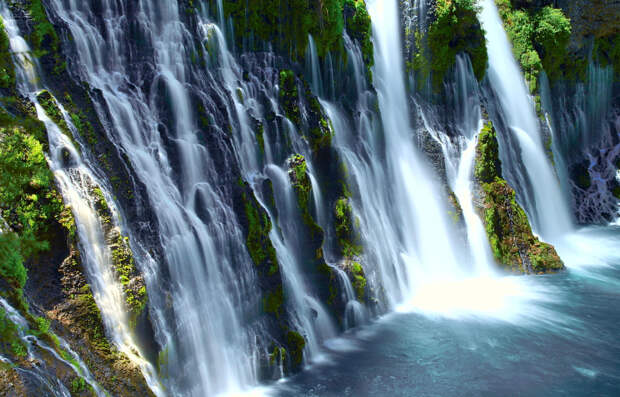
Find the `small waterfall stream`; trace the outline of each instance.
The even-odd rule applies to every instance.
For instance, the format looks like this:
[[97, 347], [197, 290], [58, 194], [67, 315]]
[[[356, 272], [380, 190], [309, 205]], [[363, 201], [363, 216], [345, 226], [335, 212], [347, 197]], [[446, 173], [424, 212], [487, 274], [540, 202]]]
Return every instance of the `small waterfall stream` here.
[[[18, 371], [22, 372], [40, 382], [45, 388], [47, 393], [56, 397], [67, 397], [71, 395], [61, 381], [53, 376], [53, 372], [48, 370], [45, 359], [42, 355], [44, 352], [52, 355], [55, 359], [74, 371], [76, 375], [83, 378], [92, 389], [97, 396], [107, 396], [108, 394], [95, 380], [85, 364], [76, 353], [72, 351], [66, 341], [56, 336], [58, 339], [59, 345], [63, 352], [64, 357], [59, 354], [51, 347], [35, 336], [29, 333], [30, 330], [26, 319], [4, 299], [0, 297], [0, 309], [2, 313], [10, 321], [17, 326], [19, 337], [21, 341], [27, 348], [27, 359], [36, 364], [30, 369], [18, 367]], [[15, 365], [10, 360], [0, 355], [0, 362], [6, 363], [10, 365]]]
[[411, 290], [416, 285], [449, 278], [457, 278], [463, 274], [459, 259], [459, 247], [448, 225], [447, 208], [440, 198], [442, 197], [418, 151], [414, 146], [414, 138], [409, 115], [408, 101], [405, 91], [399, 24], [398, 1], [375, 1], [368, 3], [369, 11], [373, 20], [373, 34], [375, 45], [375, 74], [379, 105], [382, 116], [382, 125], [386, 141], [386, 153], [389, 185], [386, 190], [390, 197], [387, 201], [393, 203], [389, 212], [391, 219], [400, 219], [398, 226], [398, 235], [401, 246], [399, 250], [404, 265], [407, 288], [405, 295], [411, 294]]
[[500, 111], [505, 119], [508, 130], [500, 133], [517, 140], [526, 173], [522, 174], [515, 169], [510, 161], [503, 161], [507, 178], [512, 184], [528, 191], [531, 195], [521, 194], [521, 199], [531, 221], [534, 230], [545, 239], [552, 241], [573, 230], [570, 212], [553, 167], [544, 150], [533, 102], [528, 92], [524, 79], [512, 53], [512, 49], [502, 25], [494, 0], [483, 0], [481, 4], [480, 21], [486, 33], [487, 45], [489, 59], [488, 78], [500, 104]]
[[[263, 126], [264, 155], [261, 151], [249, 119], [265, 120], [264, 112], [270, 109], [261, 109], [259, 94], [267, 95], [274, 111], [278, 113], [277, 104], [278, 87], [269, 85], [269, 81], [260, 81], [255, 75], [248, 81], [242, 77], [241, 68], [229, 50], [220, 26], [211, 23], [205, 10], [199, 16], [199, 28], [204, 37], [204, 46], [217, 56], [217, 62], [212, 67], [223, 79], [227, 93], [234, 103], [233, 122], [239, 126], [234, 132], [233, 136], [244, 176], [250, 183], [259, 201], [264, 204], [263, 193], [260, 186], [265, 179], [271, 180], [278, 217], [263, 204], [264, 208], [268, 211], [272, 224], [278, 226], [271, 229], [270, 236], [282, 269], [282, 273], [286, 294], [289, 298], [288, 309], [293, 315], [298, 329], [303, 332], [307, 342], [305, 349], [307, 362], [320, 356], [320, 347], [325, 340], [336, 335], [335, 328], [326, 310], [313, 293], [301, 269], [304, 250], [299, 238], [304, 227], [298, 210], [294, 192], [288, 174], [286, 160], [282, 163], [281, 149], [278, 142], [269, 142], [267, 126]], [[305, 154], [310, 179], [317, 222], [324, 228], [326, 222], [320, 189], [313, 172], [311, 156], [309, 150], [299, 139], [294, 139], [293, 150]], [[292, 136], [297, 135], [296, 127], [286, 120], [287, 127], [283, 133]]]
[[[140, 349], [134, 340], [128, 318], [124, 295], [119, 282], [114, 274], [114, 266], [111, 259], [112, 255], [104, 237], [102, 222], [93, 205], [94, 200], [91, 192], [95, 188], [101, 189], [104, 193], [118, 224], [118, 217], [116, 209], [104, 185], [99, 183], [82, 159], [72, 142], [48, 116], [36, 97], [43, 88], [39, 84], [38, 61], [32, 57], [30, 48], [21, 36], [16, 23], [3, 1], [0, 5], [0, 12], [9, 36], [18, 76], [18, 87], [22, 94], [30, 99], [35, 105], [38, 119], [44, 123], [48, 134], [50, 167], [54, 174], [66, 205], [71, 209], [75, 218], [79, 239], [79, 244], [82, 260], [93, 292], [93, 296], [101, 312], [105, 327], [113, 343], [135, 363], [141, 368], [150, 387], [158, 395], [162, 394], [154, 367], [141, 356]], [[63, 117], [72, 130], [78, 131], [64, 109], [60, 107]], [[64, 158], [67, 151], [70, 159]]]

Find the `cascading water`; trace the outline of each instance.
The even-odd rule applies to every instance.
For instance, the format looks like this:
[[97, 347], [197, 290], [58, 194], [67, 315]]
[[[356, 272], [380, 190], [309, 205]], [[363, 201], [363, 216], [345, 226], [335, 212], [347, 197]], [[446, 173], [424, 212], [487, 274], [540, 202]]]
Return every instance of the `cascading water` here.
[[494, 0], [482, 0], [479, 18], [486, 35], [489, 60], [488, 78], [499, 103], [499, 111], [505, 120], [507, 130], [501, 132], [505, 139], [513, 139], [517, 141], [526, 173], [521, 173], [511, 161], [504, 160], [503, 162], [507, 178], [522, 193], [520, 197], [532, 223], [533, 229], [545, 239], [552, 241], [573, 230], [572, 220], [569, 209], [550, 160], [546, 156], [540, 134], [540, 130], [533, 103], [520, 70], [513, 56], [511, 46], [505, 33]]
[[[620, 153], [620, 147], [615, 138], [620, 131], [620, 116], [612, 112], [612, 107], [614, 74], [611, 66], [603, 67], [590, 60], [587, 70], [586, 83], [577, 83], [574, 88], [562, 83], [556, 83], [553, 92], [545, 74], [541, 75], [540, 93], [542, 108], [547, 116], [549, 128], [552, 132], [555, 164], [565, 192], [573, 195], [573, 207], [578, 223], [606, 223], [620, 215], [620, 209], [615, 198], [609, 188], [609, 183], [617, 178], [617, 166], [615, 162]], [[576, 175], [590, 182], [571, 184], [570, 179]]]
[[[9, 37], [18, 77], [18, 89], [35, 104], [37, 116], [44, 124], [48, 134], [50, 167], [54, 174], [66, 205], [72, 209], [76, 222], [83, 262], [93, 292], [93, 296], [101, 312], [105, 327], [113, 343], [142, 369], [149, 385], [156, 394], [161, 395], [162, 391], [159, 386], [155, 369], [141, 356], [140, 349], [134, 340], [128, 318], [124, 295], [120, 285], [113, 272], [114, 266], [111, 259], [112, 254], [105, 240], [101, 219], [94, 208], [91, 191], [96, 187], [107, 193], [103, 184], [99, 183], [82, 159], [72, 142], [48, 116], [38, 101], [37, 96], [43, 88], [39, 86], [38, 63], [32, 56], [26, 41], [22, 38], [14, 18], [3, 1], [0, 5], [0, 13]], [[65, 120], [73, 131], [77, 131], [64, 109], [60, 109]], [[117, 215], [116, 206], [112, 205], [113, 214]], [[107, 202], [114, 204], [108, 195]], [[118, 224], [118, 215], [114, 221]]]
[[[71, 395], [62, 382], [53, 375], [54, 372], [48, 369], [46, 365], [47, 361], [44, 356], [50, 353], [56, 360], [74, 371], [76, 375], [83, 378], [90, 386], [97, 396], [104, 396], [109, 395], [97, 383], [82, 360], [68, 346], [67, 342], [62, 339], [58, 338], [60, 348], [63, 349], [63, 353], [64, 357], [57, 353], [57, 351], [38, 338], [30, 333], [28, 322], [4, 299], [0, 297], [0, 315], [7, 318], [0, 318], [0, 322], [9, 321], [16, 325], [19, 339], [26, 347], [27, 359], [38, 364], [29, 369], [17, 367], [19, 371], [42, 385], [47, 394], [57, 397], [67, 397]], [[7, 358], [0, 355], [0, 363], [15, 365]]]
[[[263, 135], [264, 153], [261, 157], [261, 150], [250, 124], [251, 119], [265, 120], [265, 116], [258, 97], [260, 93], [266, 94], [273, 107], [272, 111], [278, 112], [277, 101], [277, 87], [268, 85], [270, 80], [262, 81], [252, 74], [248, 74], [249, 79], [243, 79], [240, 67], [228, 49], [226, 41], [220, 27], [210, 22], [205, 9], [199, 16], [199, 28], [204, 37], [206, 48], [213, 54], [217, 54], [217, 62], [210, 66], [223, 78], [225, 91], [234, 103], [231, 124], [238, 125], [233, 134], [236, 149], [244, 176], [250, 183], [256, 196], [262, 204], [265, 200], [260, 186], [265, 179], [269, 179], [272, 183], [278, 217], [268, 210], [273, 225], [279, 225], [271, 229], [270, 236], [281, 267], [286, 294], [289, 298], [288, 306], [298, 329], [304, 333], [307, 343], [305, 348], [307, 360], [311, 361], [319, 356], [320, 346], [326, 339], [335, 336], [335, 329], [325, 309], [311, 291], [301, 269], [303, 248], [298, 236], [303, 227], [303, 222], [300, 217], [290, 180], [284, 164], [280, 164], [283, 160], [279, 142], [269, 142], [268, 126], [264, 126]], [[311, 156], [306, 156], [309, 176], [312, 183], [315, 207], [319, 224], [323, 223], [320, 190], [312, 171]], [[299, 141], [292, 145], [297, 152], [308, 154], [308, 148]], [[289, 134], [297, 134], [295, 127], [288, 122], [289, 127], [282, 133]]]
[[[390, 219], [400, 219], [398, 227], [398, 239], [401, 243], [399, 250], [404, 266], [408, 288], [431, 281], [461, 276], [461, 268], [457, 259], [460, 257], [455, 239], [449, 229], [446, 217], [447, 209], [443, 206], [440, 194], [414, 145], [413, 131], [410, 123], [408, 104], [405, 88], [399, 27], [398, 1], [373, 1], [368, 4], [373, 23], [373, 34], [376, 51], [375, 60], [375, 77], [385, 139], [389, 186], [386, 190], [391, 197], [385, 202], [391, 202], [392, 207], [388, 213]], [[410, 290], [405, 291], [405, 295], [410, 294]]]
[[[261, 323], [247, 323], [255, 315], [247, 315], [259, 307], [260, 295], [255, 282], [255, 272], [228, 196], [218, 186], [221, 177], [214, 159], [197, 138], [197, 127], [190, 104], [190, 87], [203, 92], [217, 90], [206, 76], [190, 64], [189, 46], [192, 41], [179, 18], [177, 1], [142, 0], [135, 6], [126, 1], [103, 4], [101, 12], [94, 13], [90, 4], [52, 0], [52, 9], [66, 23], [75, 39], [77, 73], [93, 87], [102, 90], [103, 102], [97, 104], [100, 116], [110, 115], [109, 139], [127, 153], [138, 176], [146, 186], [151, 204], [157, 216], [166, 269], [170, 276], [171, 305], [167, 309], [169, 299], [154, 293], [164, 268], [154, 272], [154, 279], [148, 287], [159, 342], [167, 353], [167, 392], [176, 395], [209, 395], [240, 392], [256, 383], [260, 342]], [[138, 61], [154, 74], [152, 89], [136, 90], [144, 76], [136, 75], [131, 65]], [[132, 40], [127, 34], [136, 30], [144, 42], [138, 55], [126, 47]], [[161, 127], [172, 135], [171, 144], [162, 133]], [[132, 31], [127, 25], [128, 17], [138, 27]], [[180, 164], [173, 161], [172, 156], [178, 156]], [[244, 149], [236, 153], [243, 158]]]
[[[467, 236], [476, 274], [481, 275], [491, 275], [494, 264], [494, 260], [488, 241], [488, 237], [481, 220], [474, 207], [473, 198], [473, 168], [475, 162], [477, 139], [482, 126], [479, 96], [477, 90], [478, 85], [468, 60], [462, 56], [457, 56], [455, 72], [455, 81], [451, 95], [457, 105], [455, 109], [456, 123], [460, 133], [457, 150], [450, 150], [451, 145], [449, 141], [443, 143], [444, 155], [447, 161], [447, 171], [449, 183], [460, 205], [467, 230]], [[456, 155], [451, 154], [455, 151]]]

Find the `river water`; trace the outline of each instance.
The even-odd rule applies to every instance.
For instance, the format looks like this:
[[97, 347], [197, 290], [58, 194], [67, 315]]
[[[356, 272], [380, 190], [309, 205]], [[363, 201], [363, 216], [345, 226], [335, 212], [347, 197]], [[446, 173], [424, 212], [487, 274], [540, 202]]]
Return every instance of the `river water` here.
[[[462, 293], [460, 289], [453, 286], [439, 292], [436, 296], [440, 302], [419, 305], [413, 304], [329, 343], [328, 359], [275, 386], [272, 394], [279, 396], [560, 396], [616, 396], [620, 395], [620, 253], [620, 227], [583, 230], [571, 237], [573, 253], [565, 254], [568, 270], [556, 275], [507, 277], [493, 282], [497, 288], [471, 288], [469, 292], [480, 297], [463, 299], [461, 303], [441, 305], [441, 296]], [[597, 251], [588, 263], [573, 252], [577, 248]]]

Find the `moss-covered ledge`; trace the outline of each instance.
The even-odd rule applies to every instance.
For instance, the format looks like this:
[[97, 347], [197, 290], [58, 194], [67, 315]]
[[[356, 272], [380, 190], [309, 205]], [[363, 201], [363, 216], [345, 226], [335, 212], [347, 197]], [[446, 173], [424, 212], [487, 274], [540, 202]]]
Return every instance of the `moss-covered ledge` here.
[[335, 313], [338, 313], [340, 308], [343, 304], [339, 298], [340, 287], [334, 269], [327, 264], [324, 258], [323, 246], [324, 238], [324, 231], [316, 222], [311, 213], [310, 208], [312, 193], [312, 186], [307, 170], [307, 165], [304, 156], [296, 154], [289, 158], [288, 163], [288, 172], [289, 178], [297, 199], [297, 205], [300, 212], [302, 221], [306, 227], [306, 232], [307, 236], [305, 245], [312, 257], [309, 261], [312, 267], [313, 273], [317, 279], [316, 284], [321, 300], [329, 305]]
[[493, 254], [497, 262], [508, 271], [519, 273], [532, 273], [539, 274], [562, 270], [564, 266], [555, 249], [552, 245], [540, 241], [532, 232], [526, 213], [516, 201], [515, 192], [502, 177], [498, 146], [495, 130], [491, 122], [487, 122], [479, 136], [476, 152], [474, 175], [479, 188], [477, 192], [481, 204], [478, 209], [484, 224]]
[[[299, 130], [305, 140], [307, 141], [314, 156], [324, 155], [330, 148], [333, 134], [331, 125], [329, 120], [325, 114], [317, 98], [311, 91], [309, 86], [306, 81], [298, 78], [292, 70], [281, 70], [279, 78], [279, 101], [284, 114]], [[303, 108], [306, 112], [301, 112]]]
[[225, 17], [231, 19], [237, 46], [245, 50], [262, 50], [266, 48], [266, 43], [270, 43], [276, 51], [288, 55], [294, 62], [303, 58], [308, 44], [308, 36], [312, 35], [317, 47], [318, 55], [323, 59], [328, 53], [344, 58], [342, 34], [345, 28], [350, 36], [360, 44], [365, 61], [370, 67], [372, 60], [372, 47], [370, 25], [370, 18], [367, 12], [364, 0], [328, 0], [316, 1], [292, 0], [285, 2], [273, 0], [224, 0], [223, 5]]

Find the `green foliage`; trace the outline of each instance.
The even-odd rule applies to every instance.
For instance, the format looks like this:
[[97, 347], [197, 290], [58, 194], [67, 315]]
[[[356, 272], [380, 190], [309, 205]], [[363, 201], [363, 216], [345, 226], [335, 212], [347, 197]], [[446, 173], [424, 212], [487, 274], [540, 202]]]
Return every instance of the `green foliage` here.
[[15, 88], [15, 72], [10, 50], [10, 41], [4, 29], [4, 25], [1, 16], [0, 19], [0, 88]]
[[309, 2], [305, 0], [292, 0], [284, 2], [277, 0], [225, 0], [223, 4], [225, 16], [232, 19], [236, 39], [238, 44], [247, 43], [251, 47], [246, 50], [257, 49], [259, 42], [271, 42], [277, 50], [288, 54], [295, 60], [303, 56], [308, 44], [308, 34], [312, 35], [316, 43], [319, 56], [324, 57], [328, 52], [341, 51], [342, 45], [342, 33], [344, 25], [343, 12], [343, 0], [324, 0], [320, 2]]
[[14, 233], [9, 232], [0, 234], [0, 276], [10, 283], [15, 289], [21, 289], [25, 284], [27, 277], [27, 271], [23, 264], [23, 258], [21, 254], [20, 243], [18, 236]]
[[283, 70], [280, 72], [279, 89], [279, 98], [286, 115], [295, 125], [299, 126], [301, 122], [301, 116], [299, 106], [299, 92], [296, 77], [293, 71], [289, 70]]
[[620, 82], [620, 34], [616, 34], [614, 35], [609, 35], [595, 38], [593, 52], [594, 59], [603, 66], [612, 66], [615, 73], [615, 80]]
[[345, 8], [346, 29], [350, 37], [358, 42], [361, 48], [363, 59], [367, 67], [367, 72], [370, 77], [371, 75], [370, 68], [374, 63], [374, 51], [372, 41], [372, 26], [371, 19], [366, 8], [365, 0], [345, 0]]
[[45, 54], [50, 50], [56, 53], [59, 49], [60, 41], [53, 26], [49, 21], [44, 7], [41, 0], [28, 0], [26, 4], [33, 22], [33, 30], [30, 36], [30, 40], [37, 55], [41, 56]]
[[536, 92], [538, 75], [543, 68], [552, 80], [562, 77], [564, 72], [562, 67], [567, 61], [567, 49], [571, 33], [571, 26], [570, 21], [561, 10], [546, 6], [541, 9], [536, 7], [530, 6], [524, 9], [515, 9], [509, 0], [496, 0], [500, 14], [504, 22], [505, 30], [513, 45], [513, 52], [516, 59], [521, 65], [531, 92]]
[[535, 46], [541, 57], [543, 66], [550, 78], [554, 79], [560, 75], [560, 67], [564, 61], [567, 55], [567, 49], [571, 34], [571, 25], [569, 20], [560, 9], [557, 9], [547, 6], [535, 15], [535, 26], [533, 34]]
[[72, 231], [74, 227], [72, 218], [55, 187], [53, 174], [48, 167], [44, 152], [43, 141], [45, 134], [42, 124], [30, 119], [19, 120], [5, 117], [0, 127], [0, 215], [19, 236], [21, 256], [25, 259], [50, 248], [48, 240], [56, 233], [55, 227], [59, 224]]
[[12, 322], [3, 308], [0, 308], [0, 352], [5, 352], [21, 359], [27, 355], [27, 349], [25, 344], [20, 338], [19, 333], [20, 331], [18, 326]]
[[434, 13], [436, 18], [430, 25], [428, 33], [428, 44], [431, 56], [426, 57], [422, 54], [416, 55], [413, 66], [423, 70], [427, 66], [426, 59], [430, 58], [430, 68], [432, 75], [434, 88], [438, 89], [443, 81], [446, 72], [454, 65], [457, 54], [463, 52], [469, 55], [476, 77], [480, 80], [484, 77], [488, 59], [484, 34], [477, 17], [478, 8], [473, 0], [437, 0]]
[[81, 377], [77, 377], [72, 380], [71, 385], [71, 391], [74, 393], [80, 393], [84, 391], [86, 387], [86, 383], [84, 379]]

